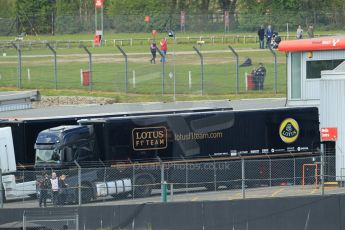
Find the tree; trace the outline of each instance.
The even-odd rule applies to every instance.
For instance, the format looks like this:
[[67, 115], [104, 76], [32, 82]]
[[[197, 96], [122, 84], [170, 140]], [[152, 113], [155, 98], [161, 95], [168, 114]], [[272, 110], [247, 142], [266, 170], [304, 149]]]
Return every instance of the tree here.
[[16, 16], [16, 12], [15, 1], [11, 0], [0, 0], [0, 18], [11, 18]]

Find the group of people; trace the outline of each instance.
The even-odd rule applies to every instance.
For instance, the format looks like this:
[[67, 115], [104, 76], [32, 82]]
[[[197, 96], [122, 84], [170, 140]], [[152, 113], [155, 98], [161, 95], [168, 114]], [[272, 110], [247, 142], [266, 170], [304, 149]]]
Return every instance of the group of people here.
[[[303, 39], [303, 30], [301, 26], [302, 25], [299, 25], [296, 32], [296, 38], [299, 39]], [[314, 36], [314, 29], [313, 25], [309, 25], [307, 32], [308, 38], [313, 38]]]
[[[269, 48], [270, 44], [273, 48], [276, 48], [275, 45], [277, 46], [278, 45], [280, 41], [280, 36], [279, 38], [278, 33], [273, 31], [271, 25], [267, 25], [269, 26], [265, 29], [263, 25], [259, 28], [257, 33], [259, 38], [259, 47], [260, 49], [264, 49], [265, 45], [264, 46], [265, 38], [266, 36], [266, 48]], [[301, 26], [302, 25], [299, 25], [296, 32], [296, 38], [299, 39], [303, 39], [303, 30]], [[314, 29], [313, 25], [309, 25], [307, 32], [308, 38], [313, 38], [314, 36]]]
[[[160, 41], [160, 48], [162, 55], [161, 62], [165, 62], [166, 60], [166, 56], [168, 48], [167, 45], [167, 39], [165, 38]], [[154, 42], [152, 42], [150, 46], [150, 49], [152, 57], [150, 60], [151, 65], [152, 64], [155, 64], [156, 62], [155, 58], [156, 60], [157, 44]]]
[[55, 206], [59, 205], [63, 205], [66, 201], [66, 195], [64, 190], [66, 189], [68, 185], [67, 185], [65, 181], [66, 175], [61, 175], [59, 178], [55, 172], [52, 172], [51, 176], [49, 179], [48, 173], [44, 172], [41, 178], [37, 179], [37, 186], [39, 190], [39, 207], [43, 207], [41, 206], [47, 207], [47, 198], [51, 195], [52, 204]]
[[253, 80], [254, 86], [254, 90], [263, 90], [264, 88], [264, 82], [266, 74], [266, 69], [262, 63], [259, 63], [259, 64], [258, 68], [252, 71]]
[[264, 49], [265, 45], [264, 43], [265, 41], [265, 35], [266, 37], [266, 48], [268, 48], [270, 46], [273, 34], [273, 31], [271, 25], [267, 25], [269, 26], [265, 29], [263, 25], [262, 24], [258, 31], [259, 43], [259, 47], [260, 49]]

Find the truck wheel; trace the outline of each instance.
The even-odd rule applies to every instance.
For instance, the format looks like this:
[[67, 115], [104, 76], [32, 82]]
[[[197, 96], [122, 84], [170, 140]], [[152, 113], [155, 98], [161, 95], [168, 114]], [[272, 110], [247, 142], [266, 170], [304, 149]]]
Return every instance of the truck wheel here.
[[2, 196], [2, 202], [5, 203], [6, 202], [5, 191], [3, 186], [2, 188], [1, 194]]
[[81, 197], [82, 203], [89, 203], [93, 198], [93, 190], [91, 186], [87, 184], [82, 184], [81, 193]]
[[142, 197], [147, 197], [151, 195], [152, 187], [153, 182], [151, 178], [143, 176], [141, 177], [136, 178], [134, 186], [134, 194], [135, 198]]

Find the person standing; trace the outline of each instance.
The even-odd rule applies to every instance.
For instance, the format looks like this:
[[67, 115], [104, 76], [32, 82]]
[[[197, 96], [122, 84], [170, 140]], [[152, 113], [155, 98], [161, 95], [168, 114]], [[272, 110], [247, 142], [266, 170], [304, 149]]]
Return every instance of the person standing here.
[[313, 38], [314, 36], [314, 30], [313, 25], [310, 25], [308, 28], [307, 32], [308, 36], [308, 38]]
[[150, 48], [150, 52], [151, 50], [152, 57], [150, 61], [151, 65], [152, 63], [155, 64], [156, 55], [157, 47], [156, 43], [154, 41], [152, 44], [151, 42]]
[[264, 49], [264, 44], [265, 30], [263, 25], [262, 24], [258, 31], [259, 43], [259, 47], [260, 49]]
[[266, 36], [266, 48], [269, 48], [270, 44], [271, 46], [271, 41], [273, 33], [271, 25], [268, 25], [267, 29], [266, 30], [266, 34], [265, 32]]
[[302, 30], [301, 25], [299, 25], [297, 31], [296, 30], [296, 35], [297, 39], [303, 39], [303, 28]]
[[52, 195], [52, 202], [54, 206], [57, 206], [58, 197], [59, 193], [59, 178], [58, 180], [57, 176], [55, 172], [52, 173], [52, 178], [50, 179]]
[[264, 89], [263, 84], [264, 86], [264, 81], [266, 73], [266, 69], [261, 62], [260, 64], [259, 62], [259, 66], [255, 72], [255, 76], [256, 82], [257, 84], [255, 88], [258, 90], [262, 90]]
[[167, 50], [168, 49], [167, 46], [167, 39], [165, 38], [161, 40], [160, 43], [160, 47], [162, 54], [163, 57], [161, 58], [161, 62], [166, 62], [166, 58]]
[[39, 181], [38, 179], [37, 184], [40, 192], [39, 195], [39, 207], [42, 207], [42, 202], [44, 206], [44, 207], [48, 207], [47, 206], [46, 202], [48, 194], [48, 190], [50, 187], [50, 181], [47, 173], [43, 173], [42, 177]]
[[67, 192], [66, 190], [68, 186], [65, 181], [66, 177], [65, 175], [61, 175], [59, 178], [59, 205], [64, 205], [66, 201], [66, 192]]

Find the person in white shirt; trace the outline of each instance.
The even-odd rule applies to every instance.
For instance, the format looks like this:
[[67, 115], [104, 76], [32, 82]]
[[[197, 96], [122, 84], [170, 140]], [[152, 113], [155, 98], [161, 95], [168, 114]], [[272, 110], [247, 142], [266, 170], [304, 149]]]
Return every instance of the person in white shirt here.
[[54, 206], [57, 206], [58, 197], [59, 193], [59, 180], [55, 172], [52, 173], [52, 178], [50, 179], [51, 183], [52, 195], [52, 202]]

